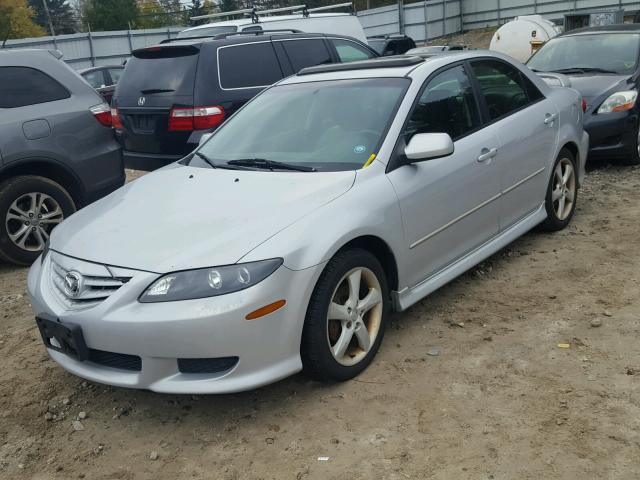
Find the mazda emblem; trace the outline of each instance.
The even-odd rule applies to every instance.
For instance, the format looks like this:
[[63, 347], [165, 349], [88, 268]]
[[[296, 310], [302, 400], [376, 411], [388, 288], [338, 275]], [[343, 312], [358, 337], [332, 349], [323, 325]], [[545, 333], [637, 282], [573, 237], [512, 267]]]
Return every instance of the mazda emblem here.
[[73, 271], [66, 273], [64, 280], [64, 291], [67, 296], [71, 298], [76, 298], [81, 294], [82, 290], [83, 277], [80, 273]]

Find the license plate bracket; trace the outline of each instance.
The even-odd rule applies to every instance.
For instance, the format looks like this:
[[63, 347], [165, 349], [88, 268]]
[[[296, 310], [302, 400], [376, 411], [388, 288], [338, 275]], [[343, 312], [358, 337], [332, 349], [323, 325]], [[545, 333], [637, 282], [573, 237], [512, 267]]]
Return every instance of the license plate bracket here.
[[[49, 348], [64, 354], [79, 361], [84, 361], [88, 359], [89, 355], [89, 350], [87, 346], [80, 326], [72, 323], [63, 323], [58, 319], [53, 318], [46, 315], [40, 315], [36, 317], [37, 325], [44, 343]], [[55, 343], [51, 342], [55, 339]]]

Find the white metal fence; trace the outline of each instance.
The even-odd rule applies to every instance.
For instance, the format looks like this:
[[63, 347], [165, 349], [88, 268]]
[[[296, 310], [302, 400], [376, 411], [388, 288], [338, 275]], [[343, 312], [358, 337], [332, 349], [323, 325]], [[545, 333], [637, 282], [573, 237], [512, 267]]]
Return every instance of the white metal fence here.
[[171, 28], [140, 30], [82, 33], [52, 37], [51, 36], [7, 41], [5, 48], [9, 49], [18, 48], [32, 48], [55, 49], [63, 52], [63, 59], [75, 69], [79, 69], [94, 66], [119, 64], [129, 57], [132, 50], [155, 44], [165, 39], [174, 37], [185, 27], [171, 27]]
[[[448, 34], [497, 25], [517, 16], [538, 13], [549, 19], [562, 19], [564, 14], [577, 11], [625, 9], [626, 14], [640, 9], [640, 0], [426, 0], [422, 2], [404, 4], [401, 8], [397, 5], [377, 8], [358, 12], [358, 16], [367, 36], [404, 32], [419, 43]], [[84, 33], [7, 41], [6, 48], [40, 48], [60, 50], [69, 64], [77, 69], [96, 65], [117, 64], [127, 58], [132, 50], [157, 43], [165, 39], [174, 37], [184, 26], [159, 29]]]

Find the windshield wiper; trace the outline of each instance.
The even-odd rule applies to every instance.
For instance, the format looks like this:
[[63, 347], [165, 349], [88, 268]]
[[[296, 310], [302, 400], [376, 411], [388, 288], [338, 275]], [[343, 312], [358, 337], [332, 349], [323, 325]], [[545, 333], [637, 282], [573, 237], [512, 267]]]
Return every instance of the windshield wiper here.
[[176, 90], [172, 89], [146, 89], [139, 91], [143, 94], [147, 94], [164, 93], [173, 92]]
[[618, 72], [613, 71], [605, 69], [594, 67], [574, 67], [572, 68], [568, 68], [553, 70], [551, 71], [558, 73], [581, 73], [594, 72], [599, 73], [618, 74]]
[[248, 158], [233, 160], [227, 162], [228, 165], [234, 165], [267, 169], [271, 170], [278, 169], [305, 172], [313, 172], [317, 171], [315, 168], [311, 167], [296, 165], [288, 163], [265, 159], [259, 158]]
[[217, 164], [209, 157], [203, 153], [199, 151], [195, 151], [193, 155], [197, 156], [203, 160], [214, 169], [220, 168], [230, 170], [244, 170], [244, 168], [239, 167], [234, 167], [230, 165], [224, 164]]

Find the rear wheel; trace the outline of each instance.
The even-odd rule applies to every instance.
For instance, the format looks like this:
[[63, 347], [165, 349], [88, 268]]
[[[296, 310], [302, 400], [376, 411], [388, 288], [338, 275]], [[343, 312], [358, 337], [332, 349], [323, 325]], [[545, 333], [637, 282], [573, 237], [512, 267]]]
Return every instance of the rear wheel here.
[[353, 378], [363, 371], [371, 362], [378, 350], [383, 337], [388, 307], [388, 291], [384, 271], [375, 256], [363, 249], [352, 249], [341, 252], [329, 261], [316, 286], [312, 295], [306, 316], [301, 345], [301, 355], [305, 372], [316, 379], [343, 381]]
[[75, 211], [75, 204], [65, 189], [55, 182], [44, 177], [32, 176], [18, 176], [7, 180], [0, 185], [0, 258], [16, 264], [29, 265], [35, 260], [43, 249], [54, 227], [69, 215]]
[[551, 231], [556, 231], [564, 229], [570, 222], [574, 214], [578, 195], [577, 180], [577, 173], [575, 159], [572, 153], [568, 149], [563, 148], [557, 157], [549, 183], [545, 201], [545, 206], [547, 214], [547, 219], [543, 222], [541, 226], [544, 230]]

